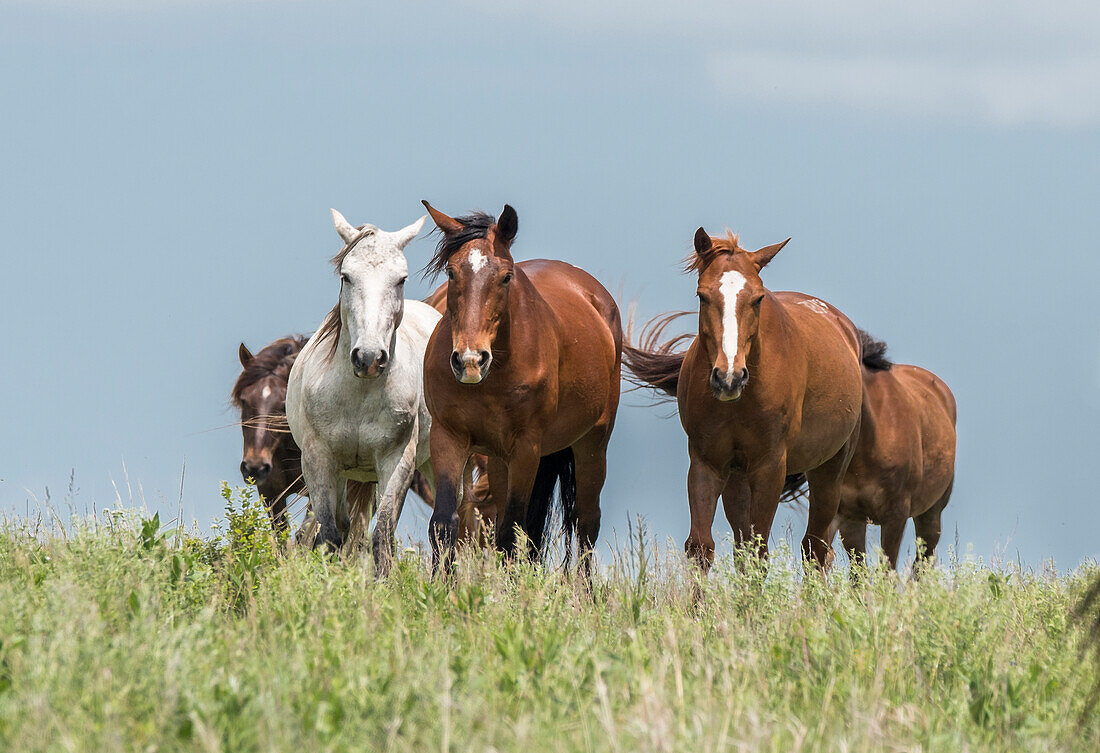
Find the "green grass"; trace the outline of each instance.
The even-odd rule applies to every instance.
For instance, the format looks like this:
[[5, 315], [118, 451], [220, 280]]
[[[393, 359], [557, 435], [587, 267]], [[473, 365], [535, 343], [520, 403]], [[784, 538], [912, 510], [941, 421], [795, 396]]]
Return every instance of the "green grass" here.
[[766, 578], [757, 567], [720, 560], [694, 606], [691, 571], [677, 552], [651, 548], [644, 536], [603, 568], [590, 594], [560, 572], [523, 565], [502, 566], [491, 553], [465, 552], [452, 589], [430, 580], [420, 553], [405, 552], [388, 582], [374, 582], [362, 557], [340, 560], [302, 552], [280, 555], [250, 503], [232, 495], [226, 530], [215, 542], [157, 528], [134, 513], [116, 513], [46, 532], [16, 518], [0, 527], [0, 751], [573, 751], [975, 751], [1100, 749], [1100, 717], [1081, 716], [1096, 674], [1079, 652], [1079, 631], [1069, 616], [1089, 574], [1059, 575], [952, 562], [911, 583], [878, 570], [854, 587], [844, 572], [804, 578], [784, 557], [776, 557]]

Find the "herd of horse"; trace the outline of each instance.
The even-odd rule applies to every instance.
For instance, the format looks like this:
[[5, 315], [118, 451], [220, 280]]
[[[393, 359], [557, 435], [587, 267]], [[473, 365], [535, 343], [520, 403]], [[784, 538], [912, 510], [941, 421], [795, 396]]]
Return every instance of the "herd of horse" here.
[[[699, 227], [684, 269], [698, 277], [698, 334], [667, 337], [666, 330], [688, 311], [663, 315], [644, 325], [635, 343], [613, 297], [591, 274], [561, 260], [513, 260], [518, 215], [508, 204], [497, 218], [478, 212], [452, 218], [424, 201], [428, 215], [393, 233], [369, 224], [354, 226], [333, 209], [334, 226], [344, 245], [332, 260], [340, 279], [340, 298], [312, 337], [283, 337], [254, 354], [240, 344], [241, 371], [232, 392], [245, 440], [241, 476], [257, 485], [276, 530], [288, 530], [287, 497], [308, 495], [310, 512], [299, 536], [335, 551], [374, 520], [371, 548], [378, 574], [387, 574], [394, 551], [396, 526], [410, 488], [432, 508], [429, 530], [434, 572], [449, 572], [458, 540], [496, 547], [511, 556], [540, 557], [547, 547], [549, 523], [560, 515], [568, 556], [575, 538], [581, 570], [588, 576], [601, 522], [600, 498], [622, 381], [675, 399], [688, 443], [687, 491], [690, 525], [685, 551], [706, 573], [714, 559], [713, 523], [719, 497], [738, 546], [764, 555], [779, 502], [808, 493], [808, 522], [801, 546], [804, 558], [828, 568], [837, 532], [853, 561], [865, 559], [867, 523], [881, 525], [881, 547], [895, 570], [905, 525], [914, 519], [918, 562], [934, 554], [954, 479], [956, 404], [946, 384], [929, 370], [889, 362], [885, 348], [825, 300], [803, 293], [769, 291], [760, 273], [788, 241], [748, 252], [731, 233], [715, 238]], [[430, 216], [441, 237], [423, 272], [447, 278], [425, 301], [404, 299], [409, 268], [404, 251]]]

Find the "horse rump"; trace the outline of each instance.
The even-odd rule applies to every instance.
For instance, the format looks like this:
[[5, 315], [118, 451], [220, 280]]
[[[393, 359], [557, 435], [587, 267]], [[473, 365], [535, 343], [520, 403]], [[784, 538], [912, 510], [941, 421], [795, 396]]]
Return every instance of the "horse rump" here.
[[541, 457], [526, 514], [526, 532], [539, 558], [543, 556], [548, 544], [545, 533], [554, 517], [553, 499], [555, 486], [559, 488], [560, 507], [562, 519], [562, 530], [566, 547], [566, 565], [568, 565], [572, 548], [572, 537], [575, 524], [576, 479], [574, 454], [571, 447], [560, 451]]

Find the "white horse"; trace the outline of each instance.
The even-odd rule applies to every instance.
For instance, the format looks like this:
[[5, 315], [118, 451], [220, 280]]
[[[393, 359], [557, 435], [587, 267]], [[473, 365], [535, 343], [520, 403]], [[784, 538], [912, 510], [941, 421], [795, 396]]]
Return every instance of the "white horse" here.
[[377, 483], [378, 513], [372, 544], [378, 574], [386, 574], [394, 547], [394, 532], [415, 468], [420, 470], [434, 489], [434, 477], [429, 460], [430, 417], [424, 401], [422, 371], [426, 344], [441, 315], [427, 304], [403, 298], [408, 266], [402, 249], [417, 236], [426, 217], [395, 233], [385, 232], [371, 225], [352, 227], [338, 211], [332, 210], [335, 227], [346, 246], [332, 260], [341, 278], [339, 302], [296, 359], [289, 376], [286, 410], [291, 431], [302, 452], [302, 471], [319, 527], [317, 542], [338, 550], [348, 533], [350, 522], [346, 488], [348, 479]]

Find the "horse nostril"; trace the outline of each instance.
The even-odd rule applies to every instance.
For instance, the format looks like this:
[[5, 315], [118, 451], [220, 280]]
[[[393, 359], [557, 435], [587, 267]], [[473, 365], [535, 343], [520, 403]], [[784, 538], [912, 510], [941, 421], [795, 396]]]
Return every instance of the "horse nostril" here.
[[451, 366], [455, 372], [459, 372], [463, 370], [463, 365], [461, 357], [457, 350], [454, 350], [451, 355]]
[[246, 479], [250, 476], [249, 469], [246, 463], [242, 461], [240, 465], [240, 469], [242, 477]]
[[362, 357], [360, 351], [358, 347], [353, 348], [350, 355], [352, 363], [356, 368], [360, 368], [362, 365]]
[[386, 365], [388, 358], [388, 354], [385, 349], [381, 349], [377, 357], [376, 362], [378, 368], [382, 368]]
[[479, 367], [484, 367], [489, 360], [490, 359], [490, 355], [489, 351], [483, 350], [479, 354], [479, 361], [478, 363]]

